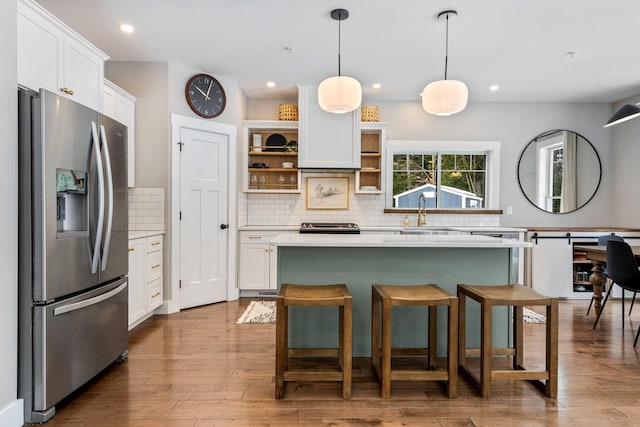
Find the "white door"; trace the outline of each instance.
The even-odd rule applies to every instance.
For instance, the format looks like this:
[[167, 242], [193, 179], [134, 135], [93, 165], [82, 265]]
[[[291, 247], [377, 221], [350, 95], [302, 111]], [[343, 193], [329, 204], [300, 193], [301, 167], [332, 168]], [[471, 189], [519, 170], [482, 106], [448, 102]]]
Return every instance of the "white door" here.
[[227, 167], [228, 157], [229, 135], [186, 128], [181, 128], [180, 180], [180, 309], [227, 300], [228, 226], [228, 171]]

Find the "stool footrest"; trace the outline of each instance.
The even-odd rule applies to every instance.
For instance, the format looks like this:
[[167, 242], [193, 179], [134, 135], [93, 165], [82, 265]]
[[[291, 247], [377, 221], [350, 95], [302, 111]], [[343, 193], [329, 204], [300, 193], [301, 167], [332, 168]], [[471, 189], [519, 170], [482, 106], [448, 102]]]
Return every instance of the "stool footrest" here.
[[449, 373], [445, 370], [402, 370], [392, 369], [390, 374], [391, 380], [412, 381], [447, 381], [449, 378]]
[[291, 357], [314, 357], [312, 356], [321, 357], [335, 357], [339, 356], [339, 349], [335, 348], [288, 348], [288, 355]]
[[[503, 348], [495, 347], [497, 348], [492, 348], [491, 353], [491, 357], [500, 357], [513, 356], [517, 353], [514, 348]], [[465, 352], [465, 357], [480, 357], [481, 353], [480, 348], [467, 348]]]
[[302, 370], [289, 370], [284, 373], [284, 381], [289, 381], [287, 382], [296, 381], [321, 382], [324, 381], [343, 381], [343, 375], [341, 371], [335, 370], [337, 371], [321, 370], [316, 371]]
[[429, 356], [429, 348], [391, 348], [391, 356]]

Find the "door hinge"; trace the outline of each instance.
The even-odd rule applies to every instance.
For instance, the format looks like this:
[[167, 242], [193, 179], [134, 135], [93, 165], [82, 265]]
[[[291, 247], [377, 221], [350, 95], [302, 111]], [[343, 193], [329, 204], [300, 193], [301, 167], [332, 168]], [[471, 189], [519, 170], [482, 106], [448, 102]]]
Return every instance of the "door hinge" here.
[[179, 151], [182, 152], [182, 150], [184, 143], [181, 141], [177, 143], [179, 146]]

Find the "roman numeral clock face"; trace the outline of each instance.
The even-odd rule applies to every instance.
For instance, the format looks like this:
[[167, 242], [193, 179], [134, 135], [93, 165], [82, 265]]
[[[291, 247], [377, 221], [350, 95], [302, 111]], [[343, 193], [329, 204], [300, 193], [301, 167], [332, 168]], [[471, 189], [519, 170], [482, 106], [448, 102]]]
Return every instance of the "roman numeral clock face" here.
[[198, 115], [205, 118], [213, 118], [218, 116], [224, 111], [226, 104], [226, 96], [223, 87], [216, 78], [206, 74], [199, 74], [190, 78], [186, 85], [185, 92], [187, 102], [191, 109]]

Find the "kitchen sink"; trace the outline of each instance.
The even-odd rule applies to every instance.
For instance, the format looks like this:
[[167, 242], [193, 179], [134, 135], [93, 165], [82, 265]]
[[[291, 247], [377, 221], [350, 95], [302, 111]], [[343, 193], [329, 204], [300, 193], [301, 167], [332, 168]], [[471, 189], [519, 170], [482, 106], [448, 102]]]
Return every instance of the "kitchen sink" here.
[[461, 232], [449, 229], [445, 227], [437, 227], [421, 226], [419, 227], [405, 227], [402, 229], [401, 234], [406, 235], [446, 235], [461, 234]]

